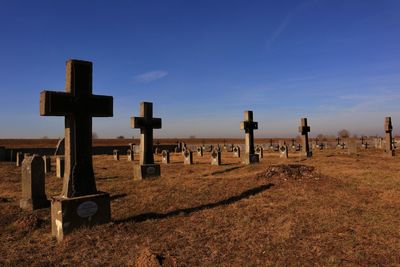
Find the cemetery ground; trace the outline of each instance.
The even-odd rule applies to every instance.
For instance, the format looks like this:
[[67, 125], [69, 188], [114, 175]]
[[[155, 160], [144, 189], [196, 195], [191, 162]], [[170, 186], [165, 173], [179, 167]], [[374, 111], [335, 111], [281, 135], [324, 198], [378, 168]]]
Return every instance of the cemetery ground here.
[[[161, 165], [161, 178], [134, 182], [132, 165], [123, 154], [120, 161], [114, 161], [112, 155], [94, 156], [94, 168], [98, 190], [110, 193], [111, 199], [112, 223], [76, 230], [59, 243], [51, 237], [50, 210], [44, 209], [32, 212], [22, 211], [19, 207], [21, 191], [21, 169], [10, 162], [0, 162], [0, 265], [22, 266], [73, 265], [95, 266], [100, 265], [126, 266], [156, 260], [183, 266], [264, 266], [311, 265], [334, 266], [400, 265], [400, 159], [386, 157], [380, 149], [359, 150], [359, 156], [348, 156], [345, 150], [328, 149], [315, 152], [311, 159], [301, 160], [296, 153], [291, 151], [288, 160], [280, 159], [278, 153], [265, 151], [259, 164], [245, 166], [229, 152], [222, 151], [222, 166], [210, 166], [210, 153], [205, 152], [203, 158], [194, 153], [194, 165], [186, 166], [180, 153], [171, 153], [171, 165]], [[63, 183], [55, 175], [54, 158], [52, 172], [46, 176], [46, 192], [48, 196], [59, 195]], [[161, 156], [156, 154], [155, 161], [161, 163]], [[134, 164], [138, 163], [137, 155]]]

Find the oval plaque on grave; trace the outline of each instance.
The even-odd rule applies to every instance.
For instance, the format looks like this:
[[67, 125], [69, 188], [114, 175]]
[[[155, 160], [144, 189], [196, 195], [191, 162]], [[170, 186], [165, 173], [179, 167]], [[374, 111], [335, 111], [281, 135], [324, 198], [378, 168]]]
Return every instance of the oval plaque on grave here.
[[153, 167], [149, 167], [146, 169], [146, 173], [150, 175], [155, 174], [156, 169]]
[[214, 150], [211, 155], [213, 158], [217, 158], [217, 154], [218, 155], [216, 151]]
[[189, 157], [190, 153], [186, 150], [184, 151], [184, 155], [186, 158]]
[[87, 201], [80, 204], [77, 209], [77, 213], [80, 217], [84, 218], [92, 216], [97, 213], [98, 209], [98, 205], [95, 202], [91, 201]]

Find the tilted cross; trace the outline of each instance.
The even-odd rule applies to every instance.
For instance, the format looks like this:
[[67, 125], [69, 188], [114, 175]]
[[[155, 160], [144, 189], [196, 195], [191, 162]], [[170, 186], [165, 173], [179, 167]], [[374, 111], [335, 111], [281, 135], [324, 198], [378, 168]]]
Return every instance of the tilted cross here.
[[62, 193], [62, 197], [74, 197], [88, 195], [97, 193], [92, 161], [92, 117], [113, 117], [113, 97], [96, 95], [92, 95], [92, 63], [87, 61], [75, 60], [68, 60], [66, 64], [66, 92], [62, 92], [42, 91], [40, 95], [40, 116], [65, 116], [65, 169]]
[[161, 118], [153, 118], [153, 104], [149, 102], [140, 102], [140, 117], [131, 117], [131, 128], [140, 128], [141, 138], [140, 144], [141, 148], [140, 153], [141, 153], [140, 162], [141, 165], [150, 164], [154, 164], [153, 149], [153, 129], [161, 129]]
[[254, 130], [258, 129], [258, 123], [253, 121], [253, 111], [245, 111], [244, 114], [244, 121], [241, 122], [240, 127], [241, 130], [245, 129], [245, 137], [246, 153], [250, 154], [254, 154]]

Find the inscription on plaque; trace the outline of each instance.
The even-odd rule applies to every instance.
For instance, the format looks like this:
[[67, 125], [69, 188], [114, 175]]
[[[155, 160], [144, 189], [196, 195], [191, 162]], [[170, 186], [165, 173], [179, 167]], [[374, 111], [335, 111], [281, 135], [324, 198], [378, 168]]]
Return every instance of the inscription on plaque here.
[[93, 201], [87, 201], [80, 204], [77, 209], [77, 213], [80, 217], [84, 218], [92, 216], [97, 213], [98, 209], [98, 205]]

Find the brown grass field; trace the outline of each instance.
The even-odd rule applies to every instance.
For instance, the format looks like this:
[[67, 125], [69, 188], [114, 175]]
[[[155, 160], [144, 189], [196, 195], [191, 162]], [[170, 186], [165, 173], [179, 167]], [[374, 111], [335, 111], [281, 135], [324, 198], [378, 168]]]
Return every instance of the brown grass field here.
[[[211, 166], [209, 152], [201, 158], [194, 153], [194, 166], [183, 166], [181, 154], [172, 154], [171, 165], [161, 165], [162, 177], [152, 180], [132, 181], [132, 164], [123, 155], [120, 161], [114, 161], [112, 156], [94, 156], [94, 164], [98, 189], [111, 193], [112, 222], [108, 224], [74, 231], [64, 241], [59, 243], [51, 238], [49, 209], [44, 209], [30, 213], [19, 209], [21, 169], [9, 162], [0, 162], [0, 266], [133, 266], [148, 263], [152, 260], [164, 258], [164, 265], [191, 266], [391, 266], [400, 266], [400, 162], [398, 158], [386, 158], [381, 150], [360, 150], [360, 156], [347, 156], [344, 150], [327, 149], [323, 151], [314, 151], [314, 158], [301, 161], [297, 154], [291, 152], [289, 160], [280, 159], [278, 153], [265, 153], [260, 165], [244, 166], [228, 152], [222, 152], [223, 166]], [[53, 172], [46, 176], [46, 189], [48, 196], [57, 195], [61, 190], [61, 180], [55, 177], [55, 166]], [[156, 161], [160, 163], [160, 156], [155, 156]]]

